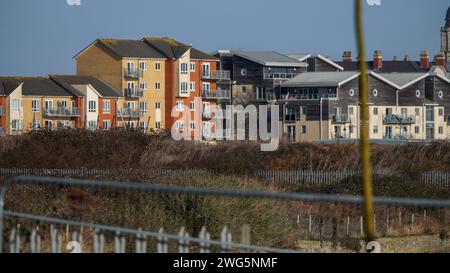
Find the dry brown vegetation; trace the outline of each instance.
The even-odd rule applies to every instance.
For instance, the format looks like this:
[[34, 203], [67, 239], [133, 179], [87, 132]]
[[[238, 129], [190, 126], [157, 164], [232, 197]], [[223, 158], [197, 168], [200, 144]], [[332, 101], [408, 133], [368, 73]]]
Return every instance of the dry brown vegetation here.
[[[20, 136], [0, 138], [0, 167], [49, 168], [95, 168], [104, 169], [127, 168], [143, 169], [152, 168], [198, 168], [212, 170], [216, 175], [194, 178], [175, 179], [165, 178], [152, 178], [138, 174], [132, 177], [98, 177], [102, 179], [148, 183], [180, 183], [187, 185], [254, 190], [290, 191], [359, 194], [361, 189], [358, 176], [350, 178], [339, 185], [325, 186], [312, 186], [300, 185], [293, 187], [263, 183], [249, 176], [253, 171], [262, 169], [273, 170], [292, 169], [315, 170], [330, 170], [359, 169], [358, 147], [354, 145], [281, 144], [278, 151], [266, 153], [260, 152], [258, 142], [222, 142], [212, 145], [190, 142], [175, 142], [165, 135], [148, 135], [135, 131], [118, 130], [107, 132], [93, 132], [77, 130], [51, 132], [42, 131]], [[333, 221], [339, 223], [340, 237], [344, 239], [343, 224], [348, 217], [352, 217], [354, 229], [358, 229], [357, 223], [361, 212], [359, 207], [336, 204], [318, 204], [261, 200], [246, 200], [178, 195], [136, 193], [126, 194], [122, 192], [25, 186], [20, 186], [7, 193], [6, 208], [15, 210], [68, 219], [131, 227], [155, 231], [164, 226], [174, 234], [180, 226], [185, 226], [190, 234], [196, 235], [202, 226], [206, 225], [216, 239], [223, 225], [228, 225], [238, 239], [241, 225], [251, 225], [252, 242], [256, 244], [283, 247], [294, 247], [299, 238], [317, 238], [317, 233], [313, 236], [307, 232], [307, 228], [297, 226], [296, 221], [298, 214], [303, 218], [313, 213], [317, 225], [318, 217], [323, 217], [326, 239], [332, 240]], [[376, 178], [374, 188], [376, 195], [391, 195], [403, 197], [418, 197], [449, 199], [450, 192], [409, 183], [408, 178], [421, 171], [437, 170], [450, 171], [450, 143], [437, 143], [427, 144], [414, 144], [395, 146], [372, 146], [374, 169], [395, 171], [404, 174], [404, 178]], [[407, 224], [403, 227], [392, 226], [379, 231], [384, 235], [436, 234], [448, 226], [448, 211], [428, 210], [427, 224], [412, 230]], [[377, 216], [383, 220], [389, 212], [394, 216], [400, 210], [409, 217], [415, 212], [418, 223], [424, 208], [399, 208], [377, 207]], [[14, 226], [17, 222], [9, 221], [8, 226]]]
[[[359, 169], [360, 165], [358, 149], [358, 145], [333, 145], [295, 144], [281, 143], [280, 148], [274, 152], [260, 152], [258, 142], [219, 142], [213, 145], [207, 145], [190, 141], [184, 141], [178, 142], [163, 134], [144, 134], [138, 131], [117, 130], [105, 132], [93, 132], [81, 130], [65, 130], [53, 132], [43, 131], [29, 133], [23, 136], [15, 136], [0, 138], [0, 166], [4, 167], [63, 168], [67, 167], [74, 168], [84, 167], [89, 168], [199, 168], [213, 170], [223, 173], [242, 174], [261, 169], [275, 170], [290, 169], [315, 170], [336, 170]], [[372, 153], [373, 165], [375, 169], [403, 172], [414, 172], [434, 170], [450, 171], [450, 142], [436, 142], [429, 144], [386, 145], [372, 145]]]

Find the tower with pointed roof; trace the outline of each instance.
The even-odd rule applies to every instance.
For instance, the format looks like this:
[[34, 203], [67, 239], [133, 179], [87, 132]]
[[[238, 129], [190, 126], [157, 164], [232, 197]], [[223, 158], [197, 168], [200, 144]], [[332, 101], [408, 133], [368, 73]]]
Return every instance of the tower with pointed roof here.
[[450, 62], [450, 6], [447, 11], [445, 19], [445, 23], [444, 27], [441, 28], [441, 51], [444, 52], [447, 64], [448, 63]]

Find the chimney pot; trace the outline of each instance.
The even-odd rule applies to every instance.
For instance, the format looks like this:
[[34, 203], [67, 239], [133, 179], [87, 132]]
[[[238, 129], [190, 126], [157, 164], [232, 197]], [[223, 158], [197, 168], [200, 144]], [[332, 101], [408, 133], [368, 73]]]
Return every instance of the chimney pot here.
[[440, 51], [436, 54], [435, 59], [435, 64], [438, 66], [446, 67], [446, 65], [445, 54], [441, 51]]
[[344, 51], [343, 56], [343, 61], [346, 62], [351, 62], [352, 60], [352, 51]]
[[410, 56], [409, 54], [406, 54], [404, 58], [404, 61], [411, 61]]
[[382, 66], [382, 55], [381, 50], [375, 50], [373, 57], [373, 69], [375, 70], [379, 70]]
[[423, 69], [429, 69], [430, 65], [429, 60], [429, 54], [427, 50], [422, 50], [420, 54], [420, 68]]

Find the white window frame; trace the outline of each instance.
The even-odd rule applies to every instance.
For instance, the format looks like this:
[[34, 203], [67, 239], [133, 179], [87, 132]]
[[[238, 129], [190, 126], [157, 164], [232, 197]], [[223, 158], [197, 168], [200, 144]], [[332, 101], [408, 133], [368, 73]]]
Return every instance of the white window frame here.
[[[102, 128], [105, 132], [106, 131], [111, 129], [111, 121], [109, 120], [103, 120], [102, 123]], [[105, 125], [106, 123], [106, 127]]]
[[143, 90], [147, 90], [148, 89], [148, 85], [147, 81], [143, 81], [139, 83], [139, 88]]
[[148, 65], [147, 61], [139, 61], [139, 69], [143, 71], [147, 71], [148, 67]]
[[184, 105], [183, 101], [177, 101], [176, 104], [176, 111], [183, 111], [184, 109]]
[[161, 81], [160, 83], [159, 81], [155, 83], [155, 89], [158, 91], [162, 90], [161, 89]]
[[191, 62], [190, 65], [190, 70], [191, 72], [195, 72], [196, 70], [196, 63], [195, 62]]
[[161, 109], [161, 103], [158, 101], [156, 101], [155, 104], [155, 109], [158, 109], [156, 110]]
[[155, 62], [155, 71], [161, 71], [161, 62]]
[[88, 101], [88, 111], [89, 113], [93, 113], [97, 112], [97, 101], [93, 100], [89, 100], [91, 101]]
[[31, 103], [32, 103], [32, 112], [39, 112], [40, 110], [40, 101], [38, 100], [33, 99]]
[[141, 112], [146, 113], [148, 112], [148, 103], [146, 101], [143, 101], [139, 102], [139, 108]]
[[20, 99], [12, 99], [11, 102], [11, 111], [16, 112], [20, 112]]
[[102, 113], [108, 114], [111, 113], [111, 101], [109, 100], [103, 100], [102, 105]]
[[191, 81], [189, 85], [189, 88], [191, 92], [195, 92], [196, 90], [196, 82], [195, 81]]

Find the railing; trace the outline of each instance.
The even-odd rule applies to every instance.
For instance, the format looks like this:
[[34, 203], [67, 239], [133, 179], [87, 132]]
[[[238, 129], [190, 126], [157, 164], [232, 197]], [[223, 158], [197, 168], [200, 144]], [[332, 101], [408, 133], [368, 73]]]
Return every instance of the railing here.
[[126, 77], [139, 78], [143, 76], [143, 70], [139, 69], [131, 69], [125, 68], [124, 71], [125, 78]]
[[231, 97], [231, 91], [229, 90], [203, 90], [202, 92], [202, 96], [203, 98], [212, 99], [230, 99]]
[[4, 116], [6, 114], [4, 106], [0, 106], [0, 116]]
[[211, 118], [213, 117], [213, 113], [209, 110], [204, 110], [202, 116], [205, 118]]
[[294, 122], [298, 120], [297, 117], [297, 115], [295, 114], [286, 114], [285, 117], [285, 121], [288, 122]]
[[286, 80], [291, 79], [300, 74], [301, 73], [264, 73], [263, 79], [264, 78], [265, 80], [269, 79], [272, 80]]
[[132, 98], [138, 98], [143, 97], [143, 95], [144, 91], [141, 89], [134, 89], [126, 88], [124, 94], [125, 92], [125, 97]]
[[230, 71], [224, 70], [216, 70], [214, 71], [202, 71], [202, 79], [206, 79], [223, 80], [231, 80]]
[[342, 123], [342, 124], [346, 123], [350, 123], [350, 121], [349, 116], [344, 114], [339, 114], [341, 115], [334, 115], [332, 120], [334, 124], [335, 123]]
[[63, 107], [59, 107], [57, 108], [45, 108], [44, 111], [43, 110], [45, 116], [50, 116], [69, 117], [75, 117], [80, 116], [80, 108], [76, 107], [69, 108]]
[[417, 121], [416, 120], [415, 116], [400, 115], [396, 115], [390, 114], [384, 116], [383, 120], [385, 124], [413, 124]]
[[144, 115], [144, 111], [140, 109], [123, 108], [119, 108], [117, 111], [118, 118], [119, 117], [141, 117]]

